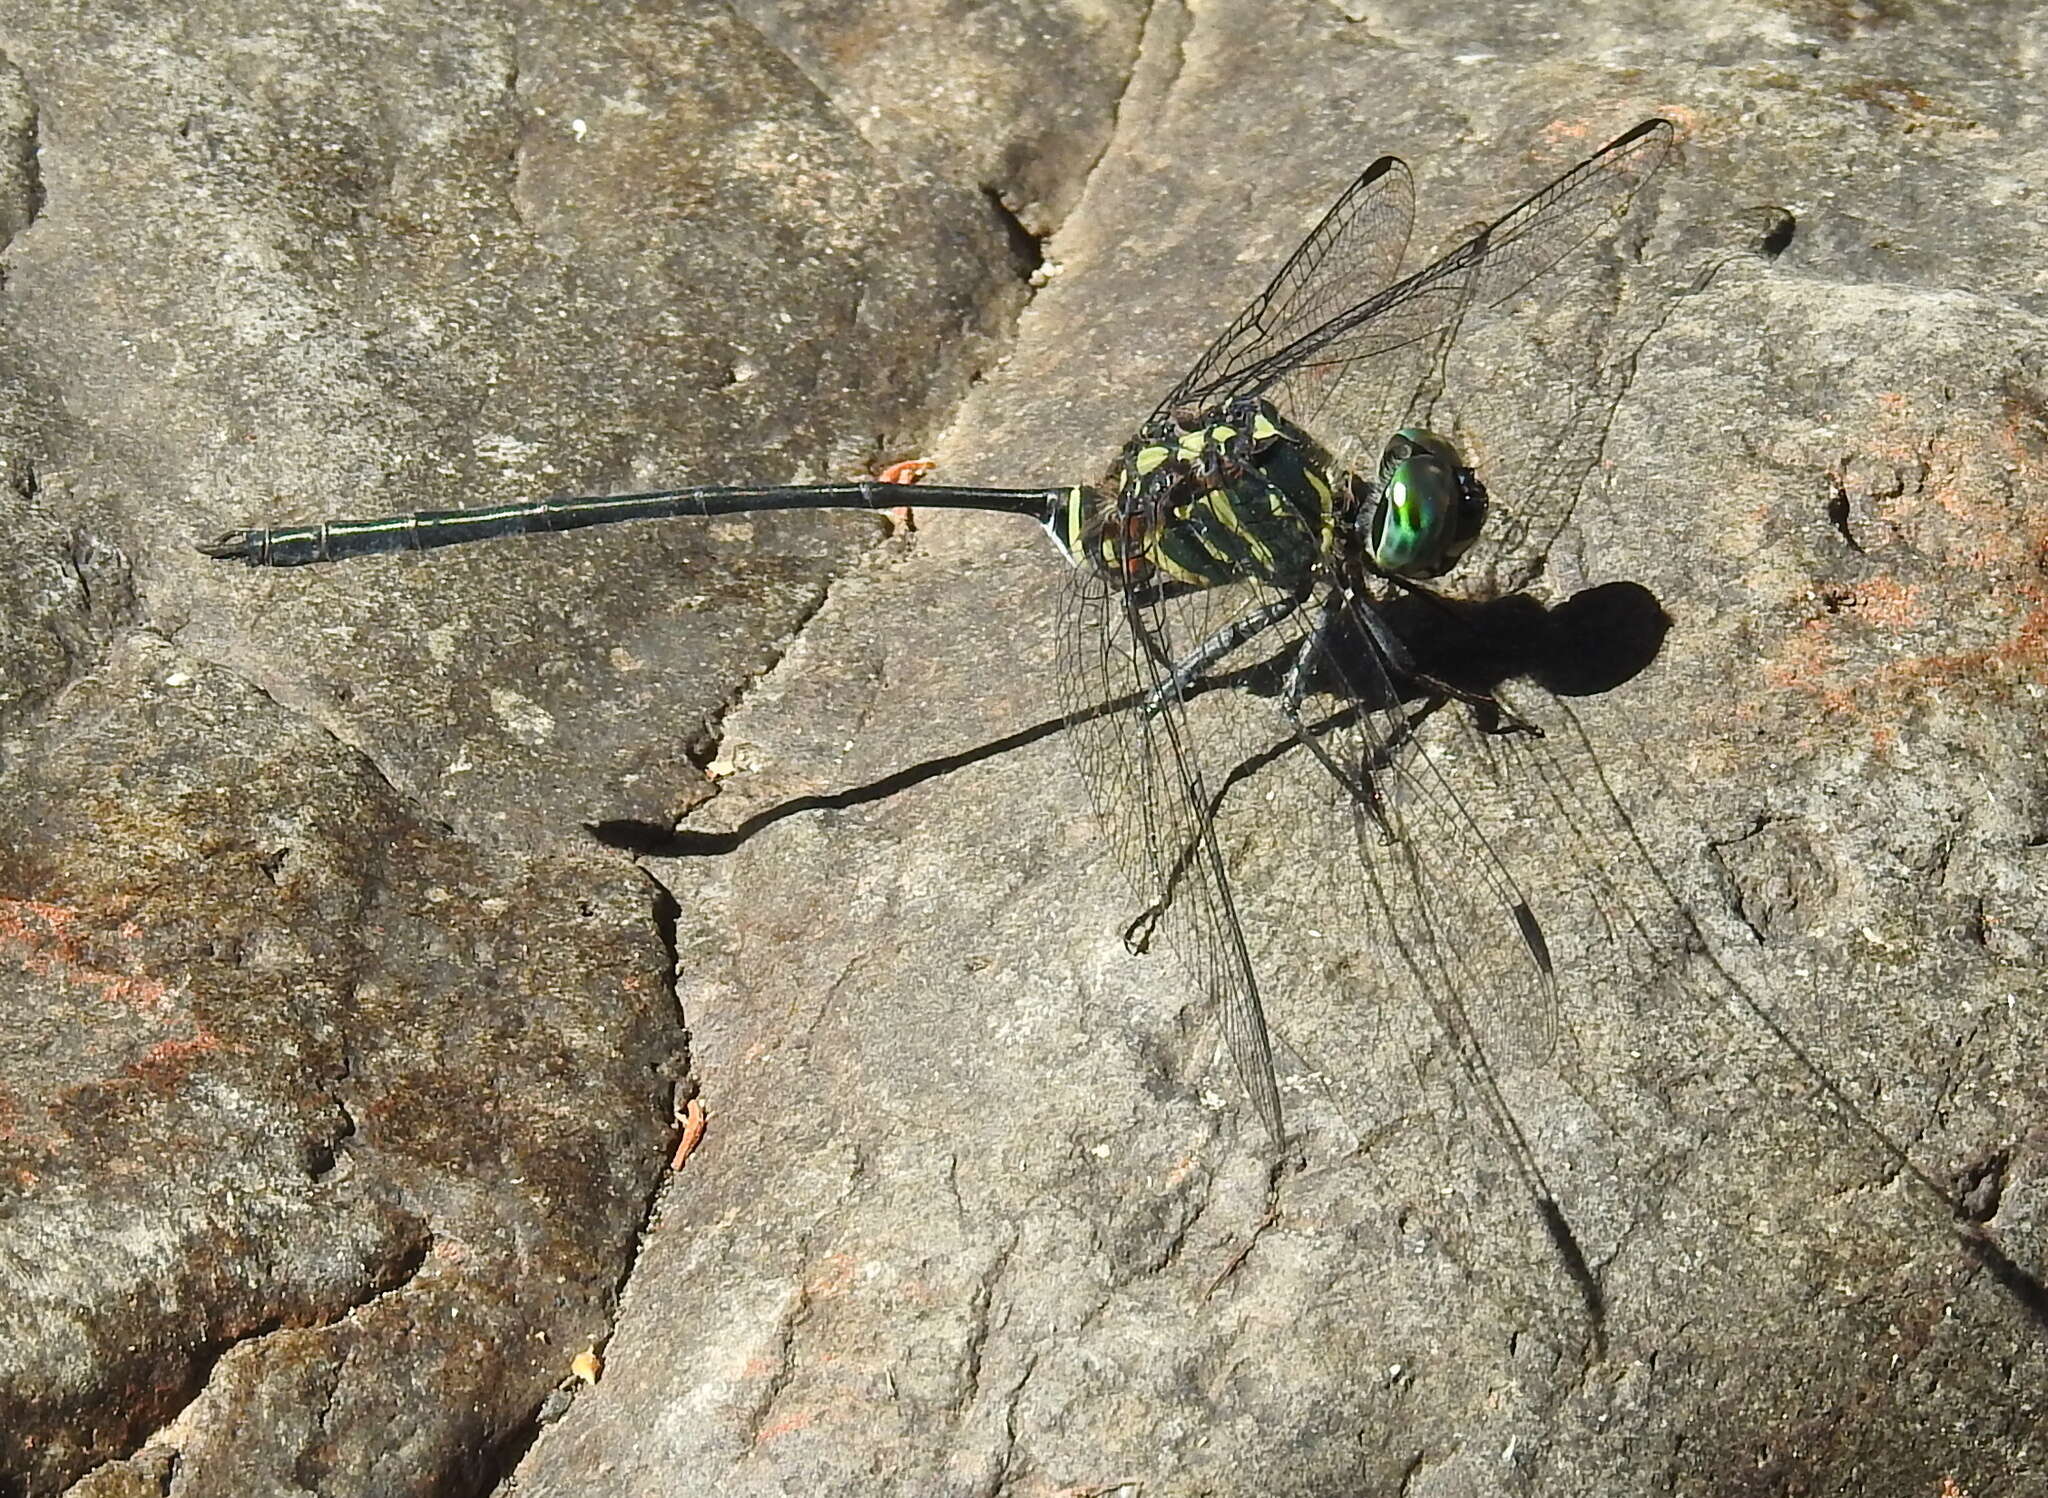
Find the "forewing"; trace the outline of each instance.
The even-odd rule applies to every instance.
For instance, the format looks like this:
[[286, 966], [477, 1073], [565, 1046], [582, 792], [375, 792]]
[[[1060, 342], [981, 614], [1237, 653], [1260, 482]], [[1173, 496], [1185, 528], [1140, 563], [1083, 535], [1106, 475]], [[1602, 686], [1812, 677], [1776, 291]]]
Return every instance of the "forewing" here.
[[[1387, 659], [1374, 643], [1376, 618], [1363, 601], [1350, 603], [1350, 626], [1338, 632], [1318, 679], [1321, 693], [1304, 703], [1304, 719], [1346, 796], [1342, 822], [1356, 858], [1347, 903], [1341, 877], [1332, 875], [1331, 899], [1349, 905], [1378, 1002], [1394, 1002], [1433, 1019], [1491, 1112], [1492, 1077], [1501, 1065], [1517, 1068], [1549, 1060], [1557, 1039], [1557, 983], [1546, 931], [1507, 850], [1542, 846], [1543, 828], [1520, 821], [1526, 813], [1506, 795], [1489, 758], [1472, 754], [1472, 711], [1460, 703], [1419, 697], [1390, 707]], [[1505, 1116], [1494, 1120], [1511, 1144], [1516, 1141]]]
[[1233, 361], [1206, 357], [1161, 409], [1208, 405], [1234, 397], [1265, 396], [1352, 465], [1366, 463], [1390, 434], [1427, 407], [1450, 345], [1468, 319], [1496, 315], [1517, 302], [1554, 266], [1599, 232], [1624, 217], [1640, 186], [1664, 161], [1675, 133], [1668, 120], [1648, 120], [1619, 137], [1429, 265], [1391, 286], [1359, 280], [1336, 284], [1343, 264], [1327, 256], [1319, 261], [1315, 305], [1332, 308], [1325, 320], [1282, 339], [1240, 341]]
[[[1555, 1041], [1556, 995], [1539, 925], [1494, 841], [1500, 829], [1446, 775], [1436, 756], [1447, 728], [1402, 696], [1360, 621], [1335, 632], [1344, 645], [1308, 671], [1298, 732], [1281, 707], [1289, 674], [1318, 623], [1313, 599], [1218, 662], [1183, 698], [1161, 689], [1172, 668], [1225, 625], [1286, 600], [1254, 581], [1158, 597], [1098, 572], [1077, 572], [1070, 585], [1061, 670], [1080, 758], [1107, 840], [1197, 985], [1215, 1006], [1242, 1082], [1276, 1141], [1284, 1136], [1260, 981], [1286, 994], [1286, 1033], [1352, 1038], [1342, 1049], [1363, 1070], [1384, 1014], [1432, 1018], [1475, 1080], [1486, 1075], [1486, 1057], [1508, 1055], [1520, 1066], [1548, 1058]], [[1341, 1063], [1328, 1083], [1340, 1095], [1351, 1085]]]
[[1367, 291], [1390, 285], [1398, 275], [1412, 229], [1414, 190], [1408, 168], [1398, 158], [1384, 155], [1369, 165], [1341, 196], [1269, 283], [1215, 340], [1184, 379], [1162, 400], [1149, 424], [1156, 425], [1180, 409], [1213, 405], [1218, 390], [1227, 390], [1240, 372], [1256, 367], [1275, 349], [1289, 347], [1357, 301]]
[[1472, 296], [1475, 307], [1489, 310], [1510, 301], [1588, 239], [1625, 216], [1639, 188], [1666, 158], [1675, 138], [1675, 127], [1665, 119], [1645, 120], [1524, 201], [1474, 237], [1486, 246]]

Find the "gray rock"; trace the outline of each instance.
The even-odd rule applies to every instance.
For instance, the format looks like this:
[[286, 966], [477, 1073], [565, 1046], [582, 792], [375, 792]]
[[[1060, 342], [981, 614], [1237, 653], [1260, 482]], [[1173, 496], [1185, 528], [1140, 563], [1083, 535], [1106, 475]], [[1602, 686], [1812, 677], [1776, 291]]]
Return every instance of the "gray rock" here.
[[[0, 566], [0, 939], [0, 1486], [35, 1492], [1369, 1493], [2023, 1493], [2039, 1486], [2043, 1324], [2040, 555], [2048, 470], [2041, 48], [2030, 11], [1644, 13], [1342, 6], [828, 12], [753, 5], [562, 14], [294, 12], [157, 19], [16, 8], [0, 83], [5, 551]], [[1619, 250], [1564, 269], [1582, 298], [1534, 331], [1476, 329], [1440, 413], [1494, 472], [1499, 510], [1557, 528], [1475, 558], [1466, 587], [1526, 588], [1552, 631], [1616, 624], [1615, 600], [1654, 603], [1647, 668], [1511, 685], [1547, 736], [1484, 740], [1443, 712], [1422, 739], [1540, 913], [1562, 978], [1552, 1017], [1504, 1002], [1452, 1016], [1400, 966], [1324, 783], [1281, 755], [1259, 785], [1272, 814], [1235, 847], [1295, 1136], [1276, 1161], [1176, 957], [1123, 944], [1135, 909], [1057, 727], [1060, 563], [1023, 521], [929, 513], [890, 541], [863, 515], [653, 526], [267, 575], [200, 561], [187, 542], [232, 526], [695, 480], [833, 478], [928, 445], [949, 482], [1086, 479], [1365, 161], [1398, 150], [1415, 168], [1426, 254], [1647, 113], [1687, 131]], [[709, 1130], [670, 1176], [682, 1023]], [[1493, 949], [1446, 894], [1440, 953], [1483, 974]], [[1049, 243], [1042, 293], [991, 194]], [[583, 825], [640, 826], [643, 874]]]

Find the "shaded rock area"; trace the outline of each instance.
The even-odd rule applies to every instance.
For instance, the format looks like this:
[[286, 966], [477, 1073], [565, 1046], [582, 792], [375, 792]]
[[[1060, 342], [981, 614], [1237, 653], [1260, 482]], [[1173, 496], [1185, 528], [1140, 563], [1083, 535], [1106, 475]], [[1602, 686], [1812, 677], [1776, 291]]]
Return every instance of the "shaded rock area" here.
[[[2036, 12], [1743, 4], [1709, 17], [1598, 5], [1509, 10], [1340, 3], [672, 6], [0, 10], [0, 1493], [1195, 1494], [2004, 1494], [2048, 1490], [2044, 1168], [2044, 559], [2048, 553], [2048, 88]], [[204, 561], [189, 543], [232, 527], [694, 482], [840, 479], [921, 451], [957, 483], [1086, 479], [1374, 154], [1408, 158], [1421, 203], [1411, 265], [1647, 114], [1683, 135], [1618, 244], [1562, 270], [1573, 296], [1546, 322], [1474, 328], [1433, 415], [1493, 478], [1498, 526], [1449, 586], [1509, 648], [1505, 693], [1545, 736], [1490, 739], [1447, 710], [1415, 735], [1539, 914], [1561, 977], [1553, 1014], [1453, 1012], [1394, 962], [1379, 910], [1287, 901], [1339, 852], [1328, 783], [1281, 742], [1246, 784], [1271, 817], [1233, 849], [1276, 1040], [1292, 1148], [1275, 1157], [1175, 956], [1125, 945], [1136, 902], [1108, 857], [1057, 717], [1062, 565], [1025, 521], [917, 511], [914, 529], [829, 513], [652, 525], [271, 574]], [[678, 1171], [676, 1105], [695, 1096], [709, 1127]], [[1418, 849], [1432, 890], [1470, 880], [1454, 849]]]
[[7, 1266], [0, 1448], [13, 1483], [41, 1492], [152, 1439], [179, 1455], [182, 1489], [382, 1491], [475, 1483], [489, 1475], [578, 1350], [602, 1340], [670, 1125], [671, 1070], [683, 1043], [645, 881], [613, 862], [567, 853], [494, 862], [406, 804], [361, 757], [238, 681], [138, 629], [70, 687], [0, 788], [8, 889], [37, 891], [5, 900]]

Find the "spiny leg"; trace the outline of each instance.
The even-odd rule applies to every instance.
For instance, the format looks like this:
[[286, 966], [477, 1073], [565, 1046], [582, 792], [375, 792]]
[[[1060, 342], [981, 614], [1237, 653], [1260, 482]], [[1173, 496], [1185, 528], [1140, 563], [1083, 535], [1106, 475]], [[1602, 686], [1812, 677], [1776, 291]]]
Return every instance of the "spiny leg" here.
[[[1306, 585], [1291, 597], [1275, 600], [1246, 612], [1209, 635], [1177, 663], [1167, 666], [1167, 676], [1156, 684], [1136, 707], [1141, 719], [1150, 722], [1173, 700], [1186, 700], [1203, 674], [1231, 652], [1298, 611], [1307, 593]], [[1194, 843], [1180, 850], [1161, 895], [1127, 925], [1122, 939], [1133, 956], [1144, 953], [1195, 851]], [[1130, 622], [1156, 661], [1167, 664], [1151, 632], [1141, 628], [1135, 612]]]
[[[1350, 612], [1364, 622], [1373, 649], [1380, 655], [1379, 675], [1392, 697], [1392, 673], [1468, 704], [1486, 732], [1502, 733], [1526, 732], [1542, 738], [1542, 729], [1510, 712], [1489, 694], [1459, 692], [1415, 669], [1412, 655], [1367, 600], [1359, 600], [1349, 586], [1334, 590], [1319, 612], [1318, 623], [1291, 667], [1279, 705], [1300, 739], [1379, 827], [1383, 844], [1392, 845], [1399, 841], [1388, 819], [1376, 771], [1390, 766], [1400, 739], [1379, 744], [1361, 776], [1339, 766], [1300, 720], [1299, 709], [1316, 652], [1328, 649], [1327, 640], [1348, 604], [1358, 603]], [[1547, 940], [1531, 907], [1510, 879], [1496, 885], [1534, 964], [1546, 978], [1554, 971]], [[1403, 735], [1412, 731], [1423, 715], [1404, 720]], [[1358, 712], [1366, 712], [1365, 704], [1352, 693]], [[1491, 713], [1496, 721], [1490, 726], [1483, 715]]]
[[1156, 684], [1141, 703], [1139, 711], [1144, 718], [1156, 717], [1168, 700], [1186, 698], [1197, 681], [1211, 667], [1233, 651], [1292, 614], [1300, 607], [1304, 594], [1298, 593], [1292, 597], [1271, 602], [1249, 611], [1215, 631], [1172, 667], [1165, 679]]
[[[1394, 835], [1378, 785], [1369, 772], [1362, 777], [1340, 765], [1301, 719], [1300, 708], [1307, 695], [1309, 678], [1318, 658], [1329, 650], [1329, 644], [1352, 596], [1348, 586], [1334, 589], [1319, 608], [1315, 627], [1301, 645], [1285, 679], [1278, 704], [1295, 737], [1374, 820], [1385, 842], [1394, 842]], [[1357, 704], [1361, 712], [1367, 709], [1362, 701]], [[1358, 611], [1370, 615], [1370, 608]]]
[[[1524, 733], [1536, 738], [1544, 737], [1541, 727], [1515, 714], [1490, 692], [1464, 688], [1422, 670], [1405, 644], [1395, 634], [1369, 602], [1358, 610], [1376, 645], [1396, 674], [1435, 695], [1460, 702], [1472, 710], [1476, 726], [1485, 734]], [[1452, 612], [1434, 591], [1408, 578], [1386, 573], [1387, 580], [1442, 609], [1448, 617]]]

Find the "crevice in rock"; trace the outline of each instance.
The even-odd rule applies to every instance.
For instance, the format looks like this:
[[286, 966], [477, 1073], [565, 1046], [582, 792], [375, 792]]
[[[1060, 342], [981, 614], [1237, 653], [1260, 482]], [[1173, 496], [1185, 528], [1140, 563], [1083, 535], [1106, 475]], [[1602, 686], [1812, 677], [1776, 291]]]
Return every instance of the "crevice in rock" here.
[[1836, 470], [1827, 475], [1829, 494], [1826, 510], [1828, 520], [1852, 552], [1862, 554], [1864, 549], [1855, 536], [1851, 527], [1851, 508], [1843, 472]]
[[509, 1488], [519, 1468], [545, 1428], [560, 1418], [568, 1407], [550, 1396], [536, 1401], [530, 1411], [477, 1453], [471, 1472], [473, 1480], [465, 1484], [463, 1493], [478, 1496], [504, 1491]]
[[21, 73], [4, 54], [0, 54], [0, 150], [6, 159], [0, 173], [0, 252], [41, 217], [47, 203], [47, 188], [40, 169], [41, 113]]
[[[754, 1447], [761, 1439], [773, 1407], [794, 1379], [797, 1367], [796, 1332], [810, 1309], [810, 1293], [803, 1279], [798, 1277], [793, 1299], [777, 1320], [774, 1345], [770, 1352], [777, 1362], [759, 1398], [741, 1421], [739, 1435], [748, 1448]], [[797, 1258], [799, 1275], [810, 1257], [807, 1240], [800, 1248]]]
[[[243, 1346], [259, 1342], [280, 1332], [318, 1330], [343, 1324], [374, 1305], [407, 1289], [427, 1266], [436, 1238], [424, 1220], [417, 1220], [418, 1231], [380, 1261], [364, 1264], [364, 1283], [351, 1288], [351, 1296], [335, 1308], [304, 1307], [311, 1315], [280, 1308], [224, 1335], [205, 1340], [184, 1351], [184, 1374], [168, 1391], [171, 1396], [169, 1413], [158, 1418], [155, 1427], [139, 1437], [130, 1435], [131, 1445], [106, 1459], [101, 1466], [150, 1461], [153, 1452], [171, 1451], [172, 1456], [159, 1477], [161, 1490], [169, 1494], [177, 1473], [175, 1430], [196, 1402], [204, 1397], [222, 1360]], [[173, 1365], [169, 1356], [155, 1366], [161, 1371]]]
[[995, 1289], [1006, 1273], [1017, 1239], [1014, 1233], [998, 1248], [995, 1258], [987, 1270], [976, 1279], [971, 1295], [968, 1310], [970, 1321], [963, 1344], [962, 1363], [963, 1386], [960, 1401], [962, 1409], [970, 1408], [979, 1397], [986, 1347], [993, 1331], [993, 1301]]
[[1999, 1211], [2010, 1154], [2003, 1150], [1996, 1150], [1971, 1163], [1958, 1174], [1958, 1199], [1960, 1215], [1977, 1223], [1989, 1223]]
[[314, 1184], [326, 1184], [342, 1167], [347, 1143], [358, 1135], [360, 1126], [346, 1095], [346, 1086], [353, 1078], [353, 1058], [344, 1037], [338, 1069], [328, 1080], [324, 1095], [333, 1103], [339, 1115], [339, 1123], [331, 1133], [310, 1142], [308, 1164], [309, 1175]]
[[[823, 611], [831, 597], [833, 584], [830, 580], [811, 591], [780, 638], [772, 644], [770, 657], [736, 684], [731, 693], [705, 713], [683, 748], [686, 759], [705, 770], [720, 757], [724, 741], [725, 720], [741, 709], [758, 686], [779, 670], [801, 639], [806, 628]], [[613, 842], [604, 830], [622, 823], [604, 822], [585, 825], [585, 830], [607, 845], [633, 852], [642, 851], [627, 843]], [[692, 815], [716, 798], [720, 786], [714, 780], [708, 786], [709, 794], [686, 810], [685, 817]]]
[[[478, 1454], [478, 1478], [469, 1491], [479, 1494], [500, 1491], [513, 1478], [545, 1428], [560, 1419], [573, 1400], [574, 1389], [558, 1387]], [[665, 1153], [659, 1170], [653, 1173], [644, 1193], [630, 1243], [610, 1287], [606, 1330], [594, 1346], [601, 1352], [615, 1336], [625, 1294], [653, 1228], [660, 1197], [670, 1175]], [[678, 941], [681, 907], [673, 891], [651, 869], [638, 867], [650, 890], [650, 917], [667, 958], [663, 984], [687, 1043], [687, 1019], [679, 1000], [680, 962]], [[697, 1095], [686, 1048], [676, 1094], [678, 1104]]]
[[1045, 261], [1043, 240], [1032, 232], [1010, 206], [1000, 189], [992, 183], [980, 183], [981, 190], [1004, 232], [1017, 278], [1028, 284], [1033, 284]]
[[[678, 1107], [696, 1096], [697, 1086], [688, 1049], [688, 1018], [679, 1001], [680, 967], [678, 935], [682, 909], [672, 890], [651, 870], [638, 865], [651, 890], [651, 918], [666, 955], [666, 969], [662, 982], [684, 1041], [681, 1075], [676, 1078], [675, 1100]], [[616, 1329], [618, 1311], [652, 1228], [662, 1189], [670, 1176], [669, 1157], [664, 1154], [643, 1195], [629, 1250], [615, 1277], [610, 1294], [611, 1312], [606, 1341]]]
[[1791, 211], [1776, 205], [1760, 205], [1753, 212], [1760, 221], [1760, 230], [1756, 242], [1756, 250], [1767, 259], [1775, 260], [1792, 244], [1797, 231], [1797, 218]]
[[535, 117], [521, 96], [522, 71], [516, 35], [510, 46], [510, 57], [501, 86], [513, 116], [510, 145], [506, 160], [508, 175], [505, 186], [506, 209], [512, 220], [523, 232], [534, 234], [536, 227], [527, 214], [524, 188], [527, 156], [527, 139]]
[[[81, 529], [72, 530], [62, 564], [71, 576], [87, 627], [103, 641], [120, 628], [140, 622], [142, 613], [134, 583], [132, 562], [122, 549]], [[33, 468], [25, 473], [24, 493], [32, 500], [39, 485]]]
[[1004, 1438], [1001, 1450], [997, 1454], [989, 1482], [981, 1489], [981, 1498], [999, 1498], [1007, 1485], [1016, 1454], [1018, 1439], [1017, 1411], [1023, 1394], [1036, 1369], [1038, 1357], [1035, 1352], [1027, 1359], [1021, 1372], [1006, 1397], [1003, 1413]]

